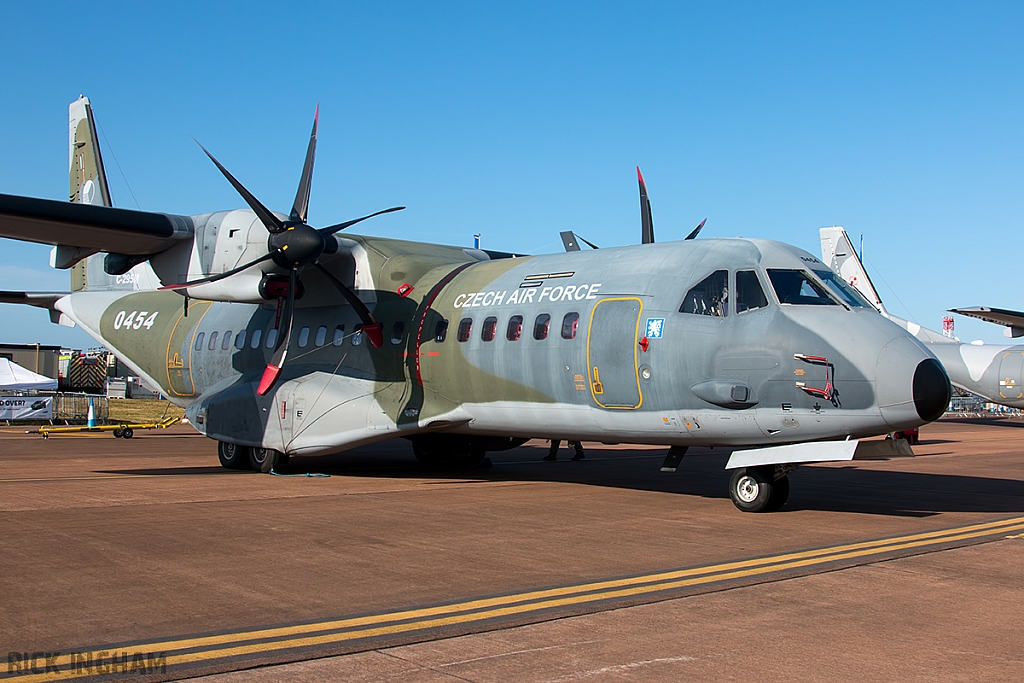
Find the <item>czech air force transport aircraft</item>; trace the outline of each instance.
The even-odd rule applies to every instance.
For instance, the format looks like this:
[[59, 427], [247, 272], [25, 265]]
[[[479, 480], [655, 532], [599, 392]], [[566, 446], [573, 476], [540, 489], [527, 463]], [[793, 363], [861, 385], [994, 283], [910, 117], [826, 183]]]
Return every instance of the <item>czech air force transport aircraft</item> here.
[[368, 216], [318, 229], [306, 224], [317, 129], [314, 124], [295, 202], [288, 215], [270, 211], [214, 159], [249, 208], [186, 217], [111, 208], [87, 99], [71, 104], [71, 203], [0, 194], [0, 236], [54, 245], [53, 266], [71, 269], [72, 293], [4, 292], [0, 300], [49, 308], [53, 320], [76, 323], [181, 407], [198, 430], [218, 441], [223, 466], [268, 471], [288, 456], [329, 453], [395, 437], [410, 438], [415, 456], [428, 463], [474, 463], [487, 451], [511, 448], [532, 437], [667, 445], [672, 470], [689, 446], [754, 447], [732, 452], [730, 494], [738, 508], [748, 511], [776, 510], [788, 496], [788, 475], [799, 463], [909, 454], [903, 444], [858, 439], [921, 425], [940, 416], [949, 402], [949, 379], [933, 355], [907, 331], [885, 319], [816, 257], [786, 244], [759, 239], [705, 239], [531, 256], [355, 235], [344, 230]]

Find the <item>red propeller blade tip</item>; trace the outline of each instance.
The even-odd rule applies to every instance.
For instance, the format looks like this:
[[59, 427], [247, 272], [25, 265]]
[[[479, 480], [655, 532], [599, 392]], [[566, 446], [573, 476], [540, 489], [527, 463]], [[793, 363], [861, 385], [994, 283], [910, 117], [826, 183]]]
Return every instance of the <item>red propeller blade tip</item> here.
[[258, 395], [265, 396], [273, 386], [281, 372], [281, 368], [270, 363], [266, 368], [257, 389]]
[[644, 180], [639, 166], [636, 167], [639, 182], [642, 184], [644, 183]]
[[375, 323], [377, 324], [362, 327], [362, 330], [366, 335], [372, 345], [376, 348], [381, 348], [383, 344], [383, 340], [382, 327], [380, 323]]

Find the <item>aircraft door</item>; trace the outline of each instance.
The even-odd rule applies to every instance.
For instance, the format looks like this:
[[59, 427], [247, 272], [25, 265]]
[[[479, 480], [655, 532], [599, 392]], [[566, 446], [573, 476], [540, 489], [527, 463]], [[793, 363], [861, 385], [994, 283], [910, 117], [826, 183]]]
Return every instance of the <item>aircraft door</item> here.
[[190, 304], [187, 317], [181, 312], [173, 328], [168, 342], [166, 355], [168, 380], [171, 391], [178, 396], [193, 396], [195, 392], [192, 374], [191, 359], [197, 331], [202, 318], [209, 309], [211, 302], [195, 302]]
[[593, 310], [588, 331], [587, 352], [590, 389], [595, 403], [603, 408], [624, 409], [636, 409], [642, 404], [637, 358], [639, 324], [642, 304], [639, 298], [609, 298], [598, 301]]
[[1005, 399], [1017, 399], [1024, 398], [1024, 352], [1013, 351], [1004, 353], [1001, 358], [999, 368], [999, 396]]

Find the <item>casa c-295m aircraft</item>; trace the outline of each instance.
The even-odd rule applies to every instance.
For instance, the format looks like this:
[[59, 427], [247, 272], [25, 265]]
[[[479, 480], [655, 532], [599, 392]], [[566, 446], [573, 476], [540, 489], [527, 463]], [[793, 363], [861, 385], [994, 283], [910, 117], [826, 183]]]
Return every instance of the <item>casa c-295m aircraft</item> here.
[[858, 439], [918, 426], [940, 416], [949, 401], [949, 381], [933, 355], [907, 331], [883, 318], [815, 256], [789, 245], [761, 239], [710, 239], [652, 243], [633, 246], [530, 256], [359, 235], [345, 229], [376, 214], [317, 229], [306, 222], [318, 126], [315, 120], [295, 201], [288, 214], [272, 212], [212, 157], [249, 208], [187, 216], [112, 208], [88, 100], [82, 98], [70, 106], [70, 203], [0, 194], [0, 236], [54, 245], [52, 266], [71, 269], [71, 292], [3, 292], [0, 301], [46, 307], [54, 321], [78, 325], [181, 407], [197, 430], [218, 441], [222, 466], [269, 471], [289, 456], [324, 454], [397, 437], [410, 438], [415, 456], [428, 463], [473, 464], [490, 451], [515, 447], [530, 438], [594, 440], [670, 446], [665, 469], [673, 470], [690, 446], [744, 447], [729, 458], [731, 499], [744, 511], [777, 510], [787, 499], [790, 474], [800, 463], [910, 454], [905, 444]]

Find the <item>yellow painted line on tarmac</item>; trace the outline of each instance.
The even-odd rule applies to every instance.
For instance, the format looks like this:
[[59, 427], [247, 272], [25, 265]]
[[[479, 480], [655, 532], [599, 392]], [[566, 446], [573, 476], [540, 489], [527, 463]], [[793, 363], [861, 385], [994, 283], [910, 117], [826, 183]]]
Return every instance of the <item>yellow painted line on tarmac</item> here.
[[[642, 597], [693, 586], [775, 574], [846, 560], [854, 560], [984, 538], [1005, 538], [1008, 533], [1024, 531], [1024, 516], [947, 529], [692, 568], [506, 595], [429, 607], [312, 623], [146, 643], [110, 648], [106, 651], [160, 653], [167, 666], [208, 662], [233, 657], [323, 645], [336, 645], [344, 642], [470, 623], [552, 609], [584, 605], [614, 599]], [[55, 671], [44, 673], [17, 672], [12, 678], [25, 682], [62, 680], [98, 674], [101, 670], [75, 670], [70, 653], [55, 659]], [[206, 648], [195, 652], [165, 653]]]
[[23, 478], [10, 478], [0, 479], [0, 483], [48, 482], [67, 481], [81, 481], [90, 480], [147, 478], [165, 475], [96, 475], [94, 476], [77, 476], [55, 477]]

